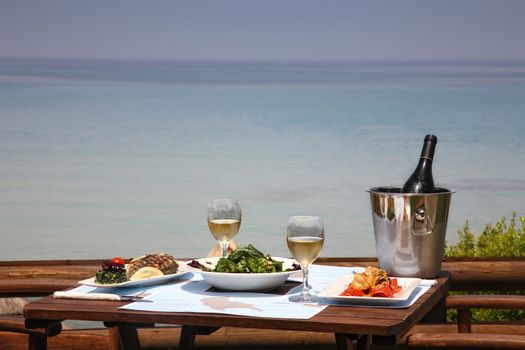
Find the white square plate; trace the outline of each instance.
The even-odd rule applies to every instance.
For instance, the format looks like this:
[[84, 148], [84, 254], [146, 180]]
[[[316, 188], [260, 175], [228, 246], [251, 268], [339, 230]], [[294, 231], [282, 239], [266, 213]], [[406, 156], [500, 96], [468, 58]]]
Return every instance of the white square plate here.
[[331, 284], [318, 294], [318, 296], [325, 299], [333, 302], [357, 305], [368, 305], [375, 306], [390, 305], [407, 301], [410, 297], [412, 293], [422, 280], [419, 278], [413, 278], [391, 277], [397, 279], [398, 284], [402, 289], [392, 297], [377, 297], [355, 296], [342, 296], [340, 295], [347, 287], [351, 282], [353, 278], [353, 275], [344, 275]]

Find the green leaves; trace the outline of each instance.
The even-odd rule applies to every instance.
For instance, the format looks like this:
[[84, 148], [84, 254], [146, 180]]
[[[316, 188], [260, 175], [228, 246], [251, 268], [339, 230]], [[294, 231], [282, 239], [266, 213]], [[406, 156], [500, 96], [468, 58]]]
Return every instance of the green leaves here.
[[[503, 216], [495, 225], [487, 224], [478, 238], [470, 228], [467, 220], [463, 228], [464, 229], [457, 231], [460, 239], [457, 244], [449, 246], [445, 243], [444, 257], [518, 257], [525, 256], [525, 216], [517, 217], [514, 211], [509, 221]], [[472, 309], [472, 318], [476, 321], [494, 321], [523, 320], [525, 316], [524, 310], [504, 310], [482, 309]], [[449, 321], [453, 321], [457, 319], [457, 310], [447, 310], [447, 316]], [[495, 292], [488, 291], [478, 294], [494, 294]], [[510, 294], [522, 294], [523, 292], [517, 291]], [[453, 294], [465, 294], [460, 291]]]
[[[490, 223], [486, 225], [483, 231], [478, 238], [471, 230], [467, 220], [463, 228], [464, 229], [457, 231], [460, 239], [457, 244], [449, 246], [445, 244], [444, 257], [514, 257], [525, 256], [525, 216], [517, 218], [516, 212], [513, 212], [510, 221], [503, 217], [494, 225]], [[519, 224], [516, 223], [518, 218]]]
[[100, 270], [96, 272], [96, 274], [95, 279], [96, 283], [105, 284], [114, 284], [126, 282], [128, 280], [126, 272], [116, 272]]
[[282, 271], [282, 263], [273, 259], [268, 255], [266, 256], [250, 244], [246, 247], [238, 248], [234, 251], [226, 258], [220, 258], [214, 270], [216, 272], [241, 273], [257, 273], [280, 272]]

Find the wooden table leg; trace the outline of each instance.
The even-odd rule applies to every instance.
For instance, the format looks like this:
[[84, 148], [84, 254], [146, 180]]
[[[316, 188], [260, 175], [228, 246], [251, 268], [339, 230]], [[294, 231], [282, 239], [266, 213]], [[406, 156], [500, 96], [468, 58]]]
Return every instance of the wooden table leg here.
[[28, 349], [31, 350], [47, 350], [47, 336], [42, 334], [29, 333], [29, 337], [28, 344]]
[[118, 330], [120, 340], [123, 350], [140, 350], [141, 348], [136, 325], [128, 324], [117, 324], [116, 326]]
[[446, 303], [445, 298], [443, 298], [430, 310], [428, 314], [424, 316], [420, 322], [423, 323], [446, 323], [447, 318]]
[[28, 350], [47, 350], [47, 338], [49, 337], [58, 335], [62, 329], [62, 325], [60, 320], [48, 320], [30, 319], [26, 319], [24, 323], [26, 329], [14, 330], [20, 332], [29, 334], [28, 341]]
[[347, 346], [348, 339], [346, 334], [339, 333], [335, 333], [336, 346], [338, 350], [347, 350], [348, 347]]
[[371, 339], [370, 343], [374, 345], [382, 346], [393, 347], [396, 345], [396, 340], [397, 340], [396, 336], [392, 335], [388, 336], [372, 336]]
[[368, 350], [370, 347], [370, 337], [367, 335], [343, 334], [341, 333], [335, 333], [336, 345], [338, 350], [347, 350], [350, 343], [351, 349], [360, 350]]
[[136, 323], [132, 324], [126, 323], [104, 322], [105, 327], [109, 328], [109, 337], [108, 350], [129, 350], [141, 349], [137, 328], [145, 328], [154, 327], [156, 324], [146, 323]]
[[188, 329], [188, 326], [183, 326], [182, 328], [180, 337], [179, 342], [179, 349], [182, 350], [186, 350], [193, 349], [195, 340], [195, 333]]
[[356, 341], [355, 349], [358, 350], [369, 350], [370, 348], [371, 341], [370, 340], [370, 336], [368, 335], [361, 335]]
[[194, 348], [195, 338], [196, 335], [207, 335], [211, 334], [220, 328], [220, 327], [193, 326], [183, 325], [181, 332], [179, 343], [179, 350], [189, 350]]

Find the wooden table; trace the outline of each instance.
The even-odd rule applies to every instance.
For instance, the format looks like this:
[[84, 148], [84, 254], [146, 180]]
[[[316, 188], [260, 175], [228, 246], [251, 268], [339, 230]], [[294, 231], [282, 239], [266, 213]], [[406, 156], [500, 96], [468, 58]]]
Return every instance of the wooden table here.
[[196, 334], [210, 334], [221, 327], [234, 327], [324, 332], [334, 333], [338, 349], [346, 349], [350, 339], [358, 349], [366, 349], [371, 344], [392, 345], [420, 320], [440, 322], [445, 322], [445, 305], [444, 301], [450, 287], [450, 279], [448, 274], [444, 273], [438, 279], [438, 284], [432, 287], [409, 308], [399, 309], [377, 308], [365, 308], [346, 306], [330, 306], [308, 320], [265, 318], [226, 315], [222, 314], [151, 312], [119, 309], [125, 302], [57, 299], [49, 296], [27, 304], [24, 309], [27, 328], [53, 327], [63, 320], [81, 320], [102, 321], [106, 326], [117, 327], [123, 347], [127, 350], [140, 348], [136, 327], [152, 326], [156, 324], [177, 324], [183, 326], [179, 345], [181, 349], [192, 349]]

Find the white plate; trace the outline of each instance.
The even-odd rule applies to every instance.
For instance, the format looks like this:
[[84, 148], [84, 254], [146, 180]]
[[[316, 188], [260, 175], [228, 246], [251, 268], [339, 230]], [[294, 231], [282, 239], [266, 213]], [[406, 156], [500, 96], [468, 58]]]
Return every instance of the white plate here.
[[145, 286], [163, 283], [170, 281], [179, 277], [189, 272], [184, 264], [179, 263], [179, 267], [177, 272], [173, 274], [169, 274], [165, 275], [142, 279], [133, 281], [128, 281], [120, 283], [112, 284], [102, 284], [95, 282], [95, 277], [90, 278], [85, 280], [79, 281], [78, 284], [102, 288], [119, 288], [130, 287]]
[[[290, 274], [297, 272], [297, 270], [293, 271], [289, 271], [268, 273], [234, 273], [208, 272], [186, 265], [187, 269], [195, 273], [202, 275], [203, 279], [216, 288], [223, 290], [234, 291], [262, 291], [274, 289], [285, 282]], [[220, 258], [215, 257], [211, 258], [195, 259], [203, 265], [213, 269]], [[292, 264], [297, 262], [295, 260], [286, 258], [272, 257], [272, 259], [283, 262], [283, 270], [292, 268]]]
[[334, 302], [361, 305], [369, 305], [378, 306], [395, 304], [399, 302], [403, 302], [408, 300], [414, 290], [422, 280], [419, 278], [412, 278], [390, 277], [397, 279], [398, 284], [402, 289], [392, 297], [377, 297], [355, 296], [342, 296], [340, 295], [347, 287], [351, 282], [354, 276], [348, 275], [342, 275], [338, 280], [331, 284], [318, 294], [318, 296]]

